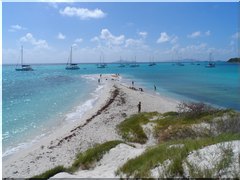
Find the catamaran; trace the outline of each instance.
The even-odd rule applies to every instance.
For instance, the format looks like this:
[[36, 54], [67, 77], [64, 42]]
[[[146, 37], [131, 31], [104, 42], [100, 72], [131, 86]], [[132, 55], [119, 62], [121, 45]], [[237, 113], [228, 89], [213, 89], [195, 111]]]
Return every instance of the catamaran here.
[[70, 56], [69, 58], [65, 69], [68, 70], [76, 70], [80, 69], [78, 65], [79, 64], [73, 63], [72, 62], [72, 47], [71, 45]]
[[154, 61], [154, 57], [150, 57], [149, 67], [150, 66], [155, 66], [156, 64]]
[[130, 66], [131, 67], [139, 67], [139, 63], [138, 65], [136, 61], [136, 56], [133, 58], [135, 59]]
[[208, 65], [204, 66], [207, 68], [211, 68], [215, 67], [215, 63], [211, 61], [213, 60], [212, 53], [209, 53], [209, 60]]
[[104, 56], [102, 56], [104, 55], [100, 56], [100, 62], [97, 66], [97, 68], [105, 68], [107, 66], [105, 62], [104, 64]]
[[23, 46], [21, 46], [21, 65], [18, 65], [18, 63], [15, 69], [17, 71], [33, 71], [32, 67], [31, 66], [27, 64], [23, 64]]
[[126, 66], [123, 64], [123, 61], [121, 57], [120, 58], [120, 65], [117, 67], [121, 67], [121, 68]]

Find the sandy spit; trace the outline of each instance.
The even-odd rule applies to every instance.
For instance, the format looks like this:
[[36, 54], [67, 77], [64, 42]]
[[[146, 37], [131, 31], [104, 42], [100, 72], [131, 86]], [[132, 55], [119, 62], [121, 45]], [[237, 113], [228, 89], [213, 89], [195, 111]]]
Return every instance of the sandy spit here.
[[[127, 86], [120, 83], [118, 78], [109, 75], [105, 75], [102, 80], [104, 87], [98, 100], [93, 108], [87, 112], [80, 118], [75, 120], [74, 123], [64, 125], [53, 133], [30, 148], [16, 154], [3, 161], [3, 178], [28, 178], [60, 165], [67, 167], [71, 165], [77, 153], [85, 151], [97, 143], [102, 143], [113, 140], [119, 140], [121, 138], [116, 131], [116, 126], [126, 118], [133, 114], [137, 113], [137, 105], [140, 100], [142, 104], [142, 111], [145, 112], [157, 111], [161, 113], [169, 111], [175, 111], [179, 101], [155, 94], [151, 94], [130, 89]], [[131, 147], [124, 144], [120, 144], [114, 148], [107, 154], [103, 158], [100, 162], [104, 166], [96, 166], [97, 171], [88, 172], [78, 172], [76, 177], [115, 177], [113, 173], [116, 169], [128, 159], [134, 157], [130, 152], [138, 154], [143, 151], [142, 148], [131, 151]], [[119, 163], [112, 163], [111, 167], [107, 173], [102, 175], [98, 174], [98, 170], [100, 170], [109, 167], [108, 160], [113, 158], [119, 159]], [[56, 175], [56, 177], [66, 177], [66, 173], [61, 173], [62, 175]], [[129, 157], [123, 153], [129, 151]], [[112, 156], [116, 153], [116, 157]], [[122, 150], [122, 155], [120, 150]], [[68, 175], [67, 177], [72, 177]]]

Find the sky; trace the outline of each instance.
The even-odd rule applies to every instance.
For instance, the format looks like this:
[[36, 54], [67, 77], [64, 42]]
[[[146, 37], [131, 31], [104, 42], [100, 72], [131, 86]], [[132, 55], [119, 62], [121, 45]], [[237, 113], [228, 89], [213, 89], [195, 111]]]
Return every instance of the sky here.
[[215, 60], [227, 60], [232, 57], [237, 57], [239, 50], [238, 42], [240, 37], [239, 29], [239, 4], [236, 2], [214, 2], [210, 3], [206, 2], [197, 3], [197, 2], [173, 3], [155, 2], [149, 3], [145, 2], [105, 3], [101, 2], [89, 3], [71, 2], [67, 3], [45, 2], [2, 2], [2, 23], [3, 64], [17, 64], [20, 60], [20, 49], [22, 44], [24, 48], [24, 63], [66, 63], [69, 56], [71, 45], [73, 48], [73, 62], [82, 63], [99, 62], [100, 56], [104, 56], [105, 62], [113, 62], [120, 59], [132, 61], [135, 56], [139, 62], [143, 61], [148, 62], [152, 57], [156, 61], [171, 61], [184, 59], [207, 60], [211, 51]]

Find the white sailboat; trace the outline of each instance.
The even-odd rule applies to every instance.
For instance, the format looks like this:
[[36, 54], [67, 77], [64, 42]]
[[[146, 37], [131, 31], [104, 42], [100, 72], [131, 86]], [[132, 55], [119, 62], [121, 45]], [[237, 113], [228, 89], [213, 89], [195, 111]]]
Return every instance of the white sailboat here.
[[131, 67], [139, 67], [139, 64], [137, 64], [136, 57], [135, 55], [134, 60], [130, 66]]
[[211, 61], [213, 61], [213, 58], [212, 53], [209, 53], [209, 60], [208, 64], [204, 67], [209, 68], [214, 68], [215, 67], [215, 63]]
[[77, 66], [79, 65], [75, 63], [72, 63], [72, 47], [71, 45], [70, 56], [65, 69], [68, 70], [76, 70], [81, 69]]
[[126, 66], [123, 64], [123, 61], [120, 55], [120, 65], [117, 67], [121, 67], [121, 68]]
[[185, 65], [181, 62], [179, 61], [182, 59], [180, 55], [178, 55], [178, 60], [176, 64], [176, 65], [180, 66], [184, 66]]
[[155, 66], [156, 64], [154, 61], [154, 57], [150, 57], [149, 66]]
[[23, 64], [23, 46], [21, 46], [21, 64], [16, 66], [15, 70], [18, 71], [33, 71], [32, 67], [28, 64]]
[[106, 63], [104, 63], [104, 55], [101, 55], [100, 58], [100, 62], [97, 66], [97, 68], [105, 68], [106, 67]]

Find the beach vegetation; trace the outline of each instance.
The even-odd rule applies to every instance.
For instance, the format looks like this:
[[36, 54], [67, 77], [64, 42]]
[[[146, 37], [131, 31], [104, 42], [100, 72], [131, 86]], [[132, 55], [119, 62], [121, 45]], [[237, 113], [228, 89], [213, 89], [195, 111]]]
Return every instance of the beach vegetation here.
[[232, 63], [240, 63], [240, 58], [238, 57], [234, 58], [230, 58], [227, 62]]
[[[216, 109], [204, 104], [200, 103], [180, 103], [178, 112], [168, 112], [163, 114], [162, 117], [155, 121], [156, 125], [154, 131], [155, 138], [157, 138], [159, 143], [164, 141], [180, 139], [188, 138], [189, 137], [194, 138], [203, 137], [211, 135], [216, 135], [222, 132], [228, 132], [232, 133], [239, 132], [240, 125], [239, 114], [230, 109]], [[230, 121], [233, 123], [225, 123]]]
[[113, 141], [109, 141], [102, 144], [98, 144], [93, 147], [82, 153], [77, 154], [76, 157], [75, 161], [69, 169], [70, 172], [74, 172], [80, 168], [83, 169], [89, 169], [94, 167], [96, 162], [98, 162], [103, 156], [103, 155], [111, 149], [118, 145], [119, 144], [124, 142], [117, 140]]
[[34, 176], [31, 178], [29, 179], [48, 179], [58, 173], [63, 172], [68, 172], [68, 169], [62, 166], [58, 166], [45, 172], [39, 175]]
[[[233, 159], [233, 155], [234, 155], [231, 145], [226, 146], [222, 145], [221, 145], [218, 147], [221, 151], [221, 155], [220, 160], [218, 160], [216, 164], [212, 168], [206, 167], [200, 167], [196, 165], [191, 163], [187, 160], [185, 161], [187, 169], [188, 167], [189, 175], [193, 178], [197, 178], [201, 177], [204, 178], [217, 177], [221, 177], [221, 174], [225, 174], [227, 173], [226, 171], [231, 164]], [[239, 177], [239, 175], [233, 173], [235, 173], [236, 172], [232, 172], [231, 175], [235, 178]], [[214, 161], [213, 159], [212, 161]]]
[[[115, 173], [119, 175], [124, 175], [127, 177], [142, 178], [147, 177], [151, 177], [151, 172], [150, 174], [151, 169], [156, 168], [166, 160], [170, 160], [171, 162], [167, 169], [165, 173], [168, 174], [168, 177], [184, 177], [183, 163], [190, 152], [213, 144], [223, 142], [235, 140], [240, 140], [240, 133], [234, 134], [225, 133], [215, 137], [206, 137], [197, 139], [193, 139], [189, 138], [182, 140], [172, 140], [167, 142], [161, 143], [154, 147], [147, 149], [144, 153], [137, 157], [128, 161], [121, 167]], [[228, 160], [224, 160], [224, 162], [228, 163]], [[221, 166], [222, 169], [225, 166]], [[178, 146], [180, 144], [183, 146]], [[202, 176], [197, 176], [200, 177]]]
[[63, 166], [58, 166], [43, 173], [39, 175], [37, 175], [29, 179], [47, 179], [61, 172], [73, 173], [80, 169], [86, 169], [93, 168], [96, 162], [98, 162], [103, 156], [105, 154], [111, 149], [115, 147], [119, 144], [124, 142], [119, 140], [115, 140], [113, 141], [109, 141], [102, 144], [98, 144], [84, 152], [82, 152], [76, 155], [76, 158], [72, 165], [70, 167], [66, 168]]
[[[190, 177], [215, 177], [216, 172], [220, 172], [230, 164], [232, 153], [231, 149], [224, 151], [224, 158], [212, 169], [198, 169], [187, 164], [186, 157], [193, 151], [213, 144], [240, 139], [240, 113], [234, 111], [230, 109], [217, 109], [201, 103], [184, 103], [179, 105], [179, 108], [177, 112], [167, 112], [162, 114], [158, 113], [152, 114], [145, 113], [134, 115], [122, 122], [118, 128], [120, 129], [120, 133], [124, 138], [126, 140], [136, 142], [140, 142], [139, 139], [146, 136], [140, 134], [144, 132], [141, 126], [150, 122], [155, 124], [154, 129], [154, 135], [158, 140], [158, 144], [147, 148], [145, 152], [139, 156], [133, 159], [131, 159], [116, 171], [116, 174], [122, 177], [131, 177], [138, 178], [151, 177], [151, 170], [161, 165], [161, 166], [167, 161], [171, 162], [165, 167], [165, 171], [160, 173], [159, 177], [185, 177], [183, 164], [184, 162], [192, 172], [190, 172]], [[143, 143], [147, 142], [147, 137], [145, 141], [141, 141]], [[133, 134], [136, 136], [131, 136]]]
[[117, 126], [118, 131], [119, 133], [125, 141], [138, 143], [142, 144], [146, 143], [148, 139], [146, 134], [145, 134], [143, 129], [141, 125], [147, 124], [150, 121], [148, 120], [154, 116], [158, 115], [158, 113], [156, 112], [151, 112], [149, 113], [140, 113], [132, 116], [126, 119]]

